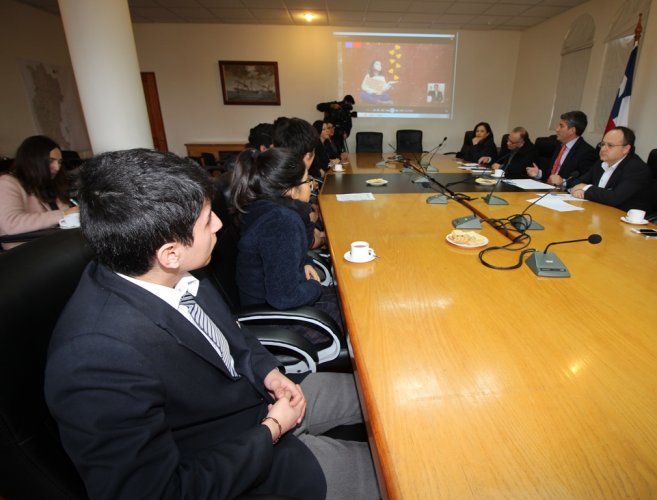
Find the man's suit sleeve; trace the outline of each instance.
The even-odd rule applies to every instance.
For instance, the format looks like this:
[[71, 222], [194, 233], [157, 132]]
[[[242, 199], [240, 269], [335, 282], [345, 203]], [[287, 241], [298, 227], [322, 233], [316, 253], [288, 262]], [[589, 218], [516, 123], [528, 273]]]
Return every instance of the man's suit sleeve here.
[[54, 349], [49, 355], [45, 389], [48, 406], [58, 422], [62, 441], [84, 479], [90, 498], [111, 500], [145, 498], [231, 498], [247, 490], [265, 478], [271, 469], [274, 455], [270, 431], [262, 425], [254, 425], [251, 429], [214, 444], [210, 435], [207, 446], [190, 456], [182, 456], [172, 434], [165, 407], [167, 392], [150, 361], [130, 345], [104, 335], [86, 334]]
[[614, 176], [620, 176], [619, 181], [613, 185], [612, 189], [601, 188], [596, 185], [591, 185], [585, 192], [585, 199], [616, 207], [620, 207], [640, 192], [645, 186], [651, 182], [650, 174], [647, 168], [639, 162], [630, 160], [616, 168], [622, 168], [622, 171], [616, 171], [609, 180], [608, 184], [614, 180]]

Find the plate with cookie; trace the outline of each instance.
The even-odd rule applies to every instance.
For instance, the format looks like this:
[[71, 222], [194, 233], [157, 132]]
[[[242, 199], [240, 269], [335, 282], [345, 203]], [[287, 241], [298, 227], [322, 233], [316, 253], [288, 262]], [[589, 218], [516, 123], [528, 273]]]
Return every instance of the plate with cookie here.
[[453, 245], [465, 248], [475, 248], [482, 247], [488, 244], [489, 242], [488, 238], [474, 231], [465, 231], [456, 229], [446, 235], [446, 240]]
[[373, 186], [382, 186], [387, 184], [389, 182], [385, 179], [381, 178], [372, 178], [374, 179], [370, 179], [366, 180], [366, 184]]
[[478, 184], [485, 185], [493, 185], [497, 183], [499, 179], [495, 179], [483, 177], [479, 177], [474, 181]]

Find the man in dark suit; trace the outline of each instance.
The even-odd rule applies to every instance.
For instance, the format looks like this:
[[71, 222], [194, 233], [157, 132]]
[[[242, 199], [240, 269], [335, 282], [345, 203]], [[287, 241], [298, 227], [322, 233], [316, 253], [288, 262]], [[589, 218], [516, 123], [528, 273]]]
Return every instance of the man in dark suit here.
[[529, 177], [557, 186], [562, 186], [573, 174], [582, 175], [588, 171], [597, 159], [595, 149], [581, 137], [585, 130], [588, 123], [586, 115], [580, 111], [570, 111], [561, 115], [559, 123], [555, 129], [558, 141], [561, 142], [561, 147], [557, 149], [550, 162], [543, 171], [535, 164], [527, 168], [527, 173]]
[[51, 339], [45, 377], [45, 393], [49, 408], [58, 424], [62, 443], [78, 470], [92, 499], [175, 498], [233, 498], [243, 493], [280, 495], [295, 498], [378, 497], [371, 458], [360, 443], [339, 442], [310, 434], [357, 421], [359, 411], [353, 376], [341, 374], [311, 374], [298, 386], [279, 371], [279, 363], [246, 328], [240, 328], [213, 285], [188, 273], [208, 264], [221, 222], [211, 210], [212, 183], [202, 168], [173, 154], [142, 150], [105, 153], [86, 162], [80, 172], [81, 229], [98, 257], [88, 266]]
[[[538, 153], [534, 145], [529, 138], [528, 133], [524, 127], [516, 127], [509, 132], [506, 142], [501, 149], [498, 160], [490, 166], [493, 171], [502, 168], [505, 172], [505, 178], [528, 178], [527, 172], [526, 168], [537, 161], [538, 157]], [[493, 158], [486, 156], [479, 159], [479, 164], [489, 164]]]
[[570, 190], [571, 194], [577, 198], [585, 199], [613, 206], [625, 211], [632, 209], [640, 209], [648, 212], [652, 210], [653, 196], [651, 170], [634, 152], [635, 133], [627, 127], [615, 127], [606, 133], [600, 145], [600, 161], [584, 175], [575, 180], [575, 184]]

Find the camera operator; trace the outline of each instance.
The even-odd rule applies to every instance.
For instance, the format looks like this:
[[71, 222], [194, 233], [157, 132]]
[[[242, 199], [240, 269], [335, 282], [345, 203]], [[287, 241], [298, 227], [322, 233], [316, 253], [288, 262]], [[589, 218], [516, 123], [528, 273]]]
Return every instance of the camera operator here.
[[342, 101], [334, 101], [317, 104], [317, 110], [324, 113], [324, 120], [334, 124], [335, 126], [335, 134], [334, 139], [341, 151], [346, 151], [346, 140], [350, 134], [352, 127], [352, 117], [357, 117], [357, 113], [352, 111], [355, 101], [352, 95], [346, 95]]

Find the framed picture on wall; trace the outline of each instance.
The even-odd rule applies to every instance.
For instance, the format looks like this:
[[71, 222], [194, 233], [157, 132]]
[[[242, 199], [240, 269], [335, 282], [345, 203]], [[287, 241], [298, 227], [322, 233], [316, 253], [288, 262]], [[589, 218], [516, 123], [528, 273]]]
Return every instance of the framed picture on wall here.
[[278, 70], [277, 62], [235, 61], [218, 61], [223, 95], [224, 105], [280, 105], [280, 94]]

